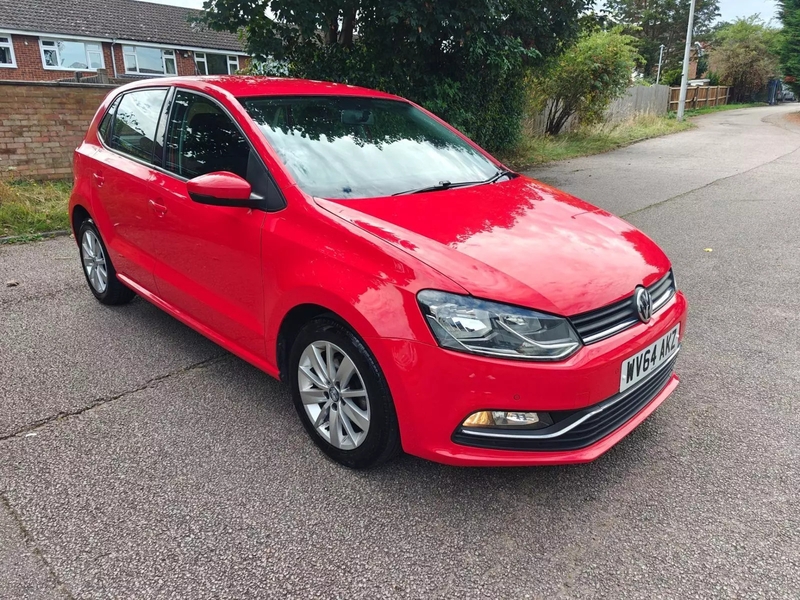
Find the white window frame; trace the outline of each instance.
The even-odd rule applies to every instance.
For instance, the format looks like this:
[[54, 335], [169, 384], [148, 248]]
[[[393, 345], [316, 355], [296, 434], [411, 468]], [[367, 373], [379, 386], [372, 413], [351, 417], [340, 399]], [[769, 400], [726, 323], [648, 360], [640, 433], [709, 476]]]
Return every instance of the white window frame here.
[[[122, 45], [123, 59], [123, 67], [126, 75], [139, 75], [149, 77], [173, 77], [178, 75], [177, 62], [177, 51], [173, 49], [168, 49], [159, 47], [142, 45], [128, 44]], [[159, 50], [161, 53], [161, 61], [163, 73], [141, 73], [139, 70], [138, 59], [136, 52], [136, 48], [142, 48], [154, 50]], [[129, 70], [126, 61], [126, 57], [131, 57], [136, 67], [135, 71]], [[167, 60], [172, 60], [175, 72], [171, 74], [167, 72], [166, 64]], [[129, 49], [133, 49], [132, 53]]]
[[[207, 54], [218, 54], [226, 57], [226, 62], [228, 75], [234, 75], [239, 68], [239, 57], [236, 55], [227, 55], [223, 53], [211, 52], [205, 52], [195, 51], [194, 53], [195, 63], [197, 67], [197, 71], [202, 75], [208, 75], [208, 71]], [[200, 66], [202, 62], [203, 69], [201, 71]]]
[[[80, 39], [73, 39], [53, 37], [40, 37], [39, 40], [40, 53], [44, 70], [54, 70], [74, 72], [77, 71], [85, 71], [96, 72], [98, 68], [93, 68], [89, 66], [91, 62], [89, 58], [90, 51], [86, 45], [89, 44], [99, 47], [100, 68], [105, 68], [103, 42]], [[56, 52], [57, 60], [60, 64], [60, 54], [58, 48], [58, 42], [83, 43], [84, 47], [87, 68], [74, 68], [48, 65], [45, 55], [45, 50], [53, 50]], [[45, 43], [52, 43], [54, 46], [45, 48]], [[99, 52], [93, 49], [91, 52], [96, 54]]]
[[[207, 75], [208, 71], [206, 57], [207, 52], [194, 52], [194, 58], [196, 67], [196, 71], [201, 75]], [[199, 67], [202, 62], [203, 69], [201, 71]]]
[[14, 50], [12, 34], [0, 31], [0, 37], [8, 37], [8, 43], [0, 42], [0, 47], [5, 48], [9, 48], [11, 61], [10, 63], [0, 63], [0, 68], [17, 68], [17, 65]]

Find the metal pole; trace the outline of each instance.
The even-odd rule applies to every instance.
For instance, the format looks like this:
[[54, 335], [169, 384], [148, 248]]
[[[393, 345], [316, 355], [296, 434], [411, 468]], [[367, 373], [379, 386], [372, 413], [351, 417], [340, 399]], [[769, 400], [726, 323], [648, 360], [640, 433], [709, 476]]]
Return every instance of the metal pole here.
[[693, 25], [696, 0], [691, 0], [687, 31], [686, 43], [685, 48], [679, 102], [677, 117], [677, 121], [682, 121], [684, 117], [684, 111], [687, 92], [690, 55], [692, 40]]
[[660, 46], [660, 50], [658, 66], [657, 77], [656, 85], [658, 85], [660, 80], [660, 75], [662, 67], [663, 52], [665, 47], [665, 45], [661, 44]]

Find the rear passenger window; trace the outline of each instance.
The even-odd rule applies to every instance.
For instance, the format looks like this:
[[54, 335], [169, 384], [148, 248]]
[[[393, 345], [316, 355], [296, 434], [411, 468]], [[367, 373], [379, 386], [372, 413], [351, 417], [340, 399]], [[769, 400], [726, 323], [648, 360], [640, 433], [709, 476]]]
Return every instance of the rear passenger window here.
[[229, 116], [214, 102], [202, 96], [186, 92], [178, 91], [173, 102], [170, 121], [167, 134], [167, 148], [165, 168], [188, 179], [212, 172], [229, 171], [247, 179], [250, 150], [249, 145]]
[[116, 112], [110, 146], [120, 151], [148, 162], [152, 161], [153, 153], [156, 143], [155, 139], [159, 116], [167, 93], [167, 89], [148, 89], [128, 93], [123, 96]]
[[120, 101], [120, 98], [116, 98], [111, 105], [101, 121], [98, 131], [102, 140], [106, 142], [110, 141], [109, 131], [115, 112]]

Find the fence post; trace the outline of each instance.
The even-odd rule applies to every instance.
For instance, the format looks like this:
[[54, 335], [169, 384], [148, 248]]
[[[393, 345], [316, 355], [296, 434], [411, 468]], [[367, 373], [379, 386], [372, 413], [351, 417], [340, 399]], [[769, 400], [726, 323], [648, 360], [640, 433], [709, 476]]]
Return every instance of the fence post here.
[[98, 68], [96, 72], [96, 82], [102, 84], [106, 84], [111, 83], [107, 74], [107, 70], [102, 68]]

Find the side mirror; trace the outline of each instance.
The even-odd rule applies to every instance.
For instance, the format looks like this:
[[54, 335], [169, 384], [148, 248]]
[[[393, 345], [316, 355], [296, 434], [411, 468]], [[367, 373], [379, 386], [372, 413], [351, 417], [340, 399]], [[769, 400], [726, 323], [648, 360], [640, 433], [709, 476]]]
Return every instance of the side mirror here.
[[241, 177], [231, 172], [221, 171], [199, 176], [190, 180], [186, 184], [188, 193], [193, 201], [201, 204], [230, 207], [261, 208], [263, 203], [261, 198], [253, 197], [251, 185]]

